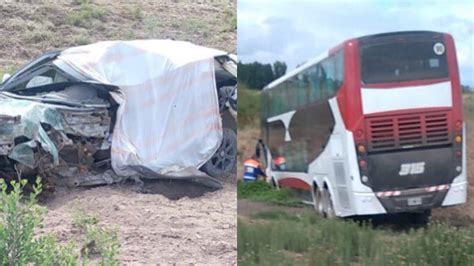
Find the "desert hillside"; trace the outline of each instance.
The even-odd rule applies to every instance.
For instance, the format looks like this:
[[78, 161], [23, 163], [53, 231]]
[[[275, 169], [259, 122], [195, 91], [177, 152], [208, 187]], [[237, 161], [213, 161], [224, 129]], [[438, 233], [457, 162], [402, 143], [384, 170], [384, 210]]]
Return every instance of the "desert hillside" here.
[[150, 1], [74, 0], [70, 1], [56, 0], [54, 1], [24, 1], [19, 3], [11, 1], [1, 1], [0, 7], [0, 72], [11, 72], [18, 67], [37, 56], [47, 51], [64, 49], [71, 46], [82, 45], [99, 41], [112, 40], [147, 39], [151, 38], [183, 40], [235, 53], [236, 41], [236, 0], [222, 1], [189, 1], [167, 0]]

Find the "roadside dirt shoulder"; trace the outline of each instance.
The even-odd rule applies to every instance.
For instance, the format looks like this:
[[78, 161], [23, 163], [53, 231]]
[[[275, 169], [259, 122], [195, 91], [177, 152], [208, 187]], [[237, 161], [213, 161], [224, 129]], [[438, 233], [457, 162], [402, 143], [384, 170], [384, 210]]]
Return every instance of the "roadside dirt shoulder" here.
[[[221, 190], [210, 192], [201, 187], [188, 184], [172, 184], [162, 180], [163, 186], [173, 190], [172, 194], [163, 193], [158, 189], [151, 191], [159, 194], [146, 194], [138, 193], [133, 185], [119, 185], [98, 187], [90, 189], [83, 189], [59, 191], [45, 203], [49, 210], [42, 232], [50, 232], [57, 236], [60, 242], [66, 242], [70, 240], [80, 240], [79, 232], [73, 226], [74, 215], [81, 211], [95, 216], [104, 227], [116, 230], [119, 236], [120, 248], [120, 261], [125, 264], [154, 264], [158, 263], [173, 264], [177, 263], [184, 264], [192, 263], [222, 265], [236, 264], [236, 225], [237, 211], [236, 188], [234, 184], [226, 183]], [[155, 186], [161, 186], [158, 182]]]

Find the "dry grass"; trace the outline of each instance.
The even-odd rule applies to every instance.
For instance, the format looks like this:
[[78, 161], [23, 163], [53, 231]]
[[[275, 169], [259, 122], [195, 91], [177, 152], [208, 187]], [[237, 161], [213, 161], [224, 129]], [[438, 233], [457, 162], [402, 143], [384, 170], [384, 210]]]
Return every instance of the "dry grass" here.
[[8, 36], [8, 38], [0, 38], [0, 72], [10, 72], [12, 68], [16, 68], [44, 52], [54, 50], [106, 40], [148, 39], [152, 38], [161, 39], [172, 39], [190, 41], [194, 43], [227, 51], [235, 51], [236, 43], [236, 1], [172, 1], [166, 0], [150, 1], [75, 0], [71, 1], [57, 0], [56, 1], [14, 2], [0, 1], [0, 36]]
[[260, 212], [253, 215], [251, 220], [238, 218], [238, 265], [245, 265], [471, 265], [474, 258], [474, 231], [470, 228], [458, 228], [443, 224], [434, 223], [424, 228], [414, 229], [404, 232], [399, 232], [374, 228], [367, 224], [359, 224], [349, 220], [332, 220], [324, 219], [310, 211], [303, 211], [296, 215], [283, 211], [274, 210]]

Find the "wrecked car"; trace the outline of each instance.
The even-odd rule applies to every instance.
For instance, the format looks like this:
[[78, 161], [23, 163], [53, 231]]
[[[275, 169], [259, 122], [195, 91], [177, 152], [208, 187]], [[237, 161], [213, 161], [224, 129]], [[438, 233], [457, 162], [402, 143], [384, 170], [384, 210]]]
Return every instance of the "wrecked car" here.
[[32, 178], [40, 176], [57, 185], [76, 186], [87, 186], [113, 183], [129, 178], [161, 178], [190, 179], [217, 187], [219, 183], [215, 178], [235, 171], [236, 157], [236, 57], [225, 52], [180, 41], [164, 40], [138, 40], [134, 41], [108, 41], [47, 53], [27, 64], [11, 76], [6, 75], [0, 86], [0, 177]]

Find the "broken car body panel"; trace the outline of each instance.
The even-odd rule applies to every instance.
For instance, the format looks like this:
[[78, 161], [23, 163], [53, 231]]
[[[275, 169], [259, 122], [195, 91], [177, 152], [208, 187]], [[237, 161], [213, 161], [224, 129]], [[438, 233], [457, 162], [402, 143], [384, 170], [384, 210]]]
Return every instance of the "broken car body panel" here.
[[[222, 130], [221, 113], [227, 110], [236, 115], [229, 103], [235, 96], [236, 79], [230, 58], [226, 61], [224, 52], [187, 43], [167, 40], [146, 40], [148, 41], [106, 42], [71, 48], [61, 52], [48, 53], [28, 64], [0, 85], [0, 156], [4, 157], [0, 163], [0, 173], [27, 176], [42, 175], [55, 177], [55, 182], [70, 185], [93, 185], [103, 183], [112, 183], [130, 176], [177, 178], [181, 179], [188, 174], [190, 179], [207, 179], [216, 184], [213, 179], [198, 170], [218, 149], [222, 140]], [[220, 91], [233, 91], [228, 95], [221, 97]], [[221, 104], [220, 97], [228, 100]], [[220, 89], [227, 86], [231, 89]]]

